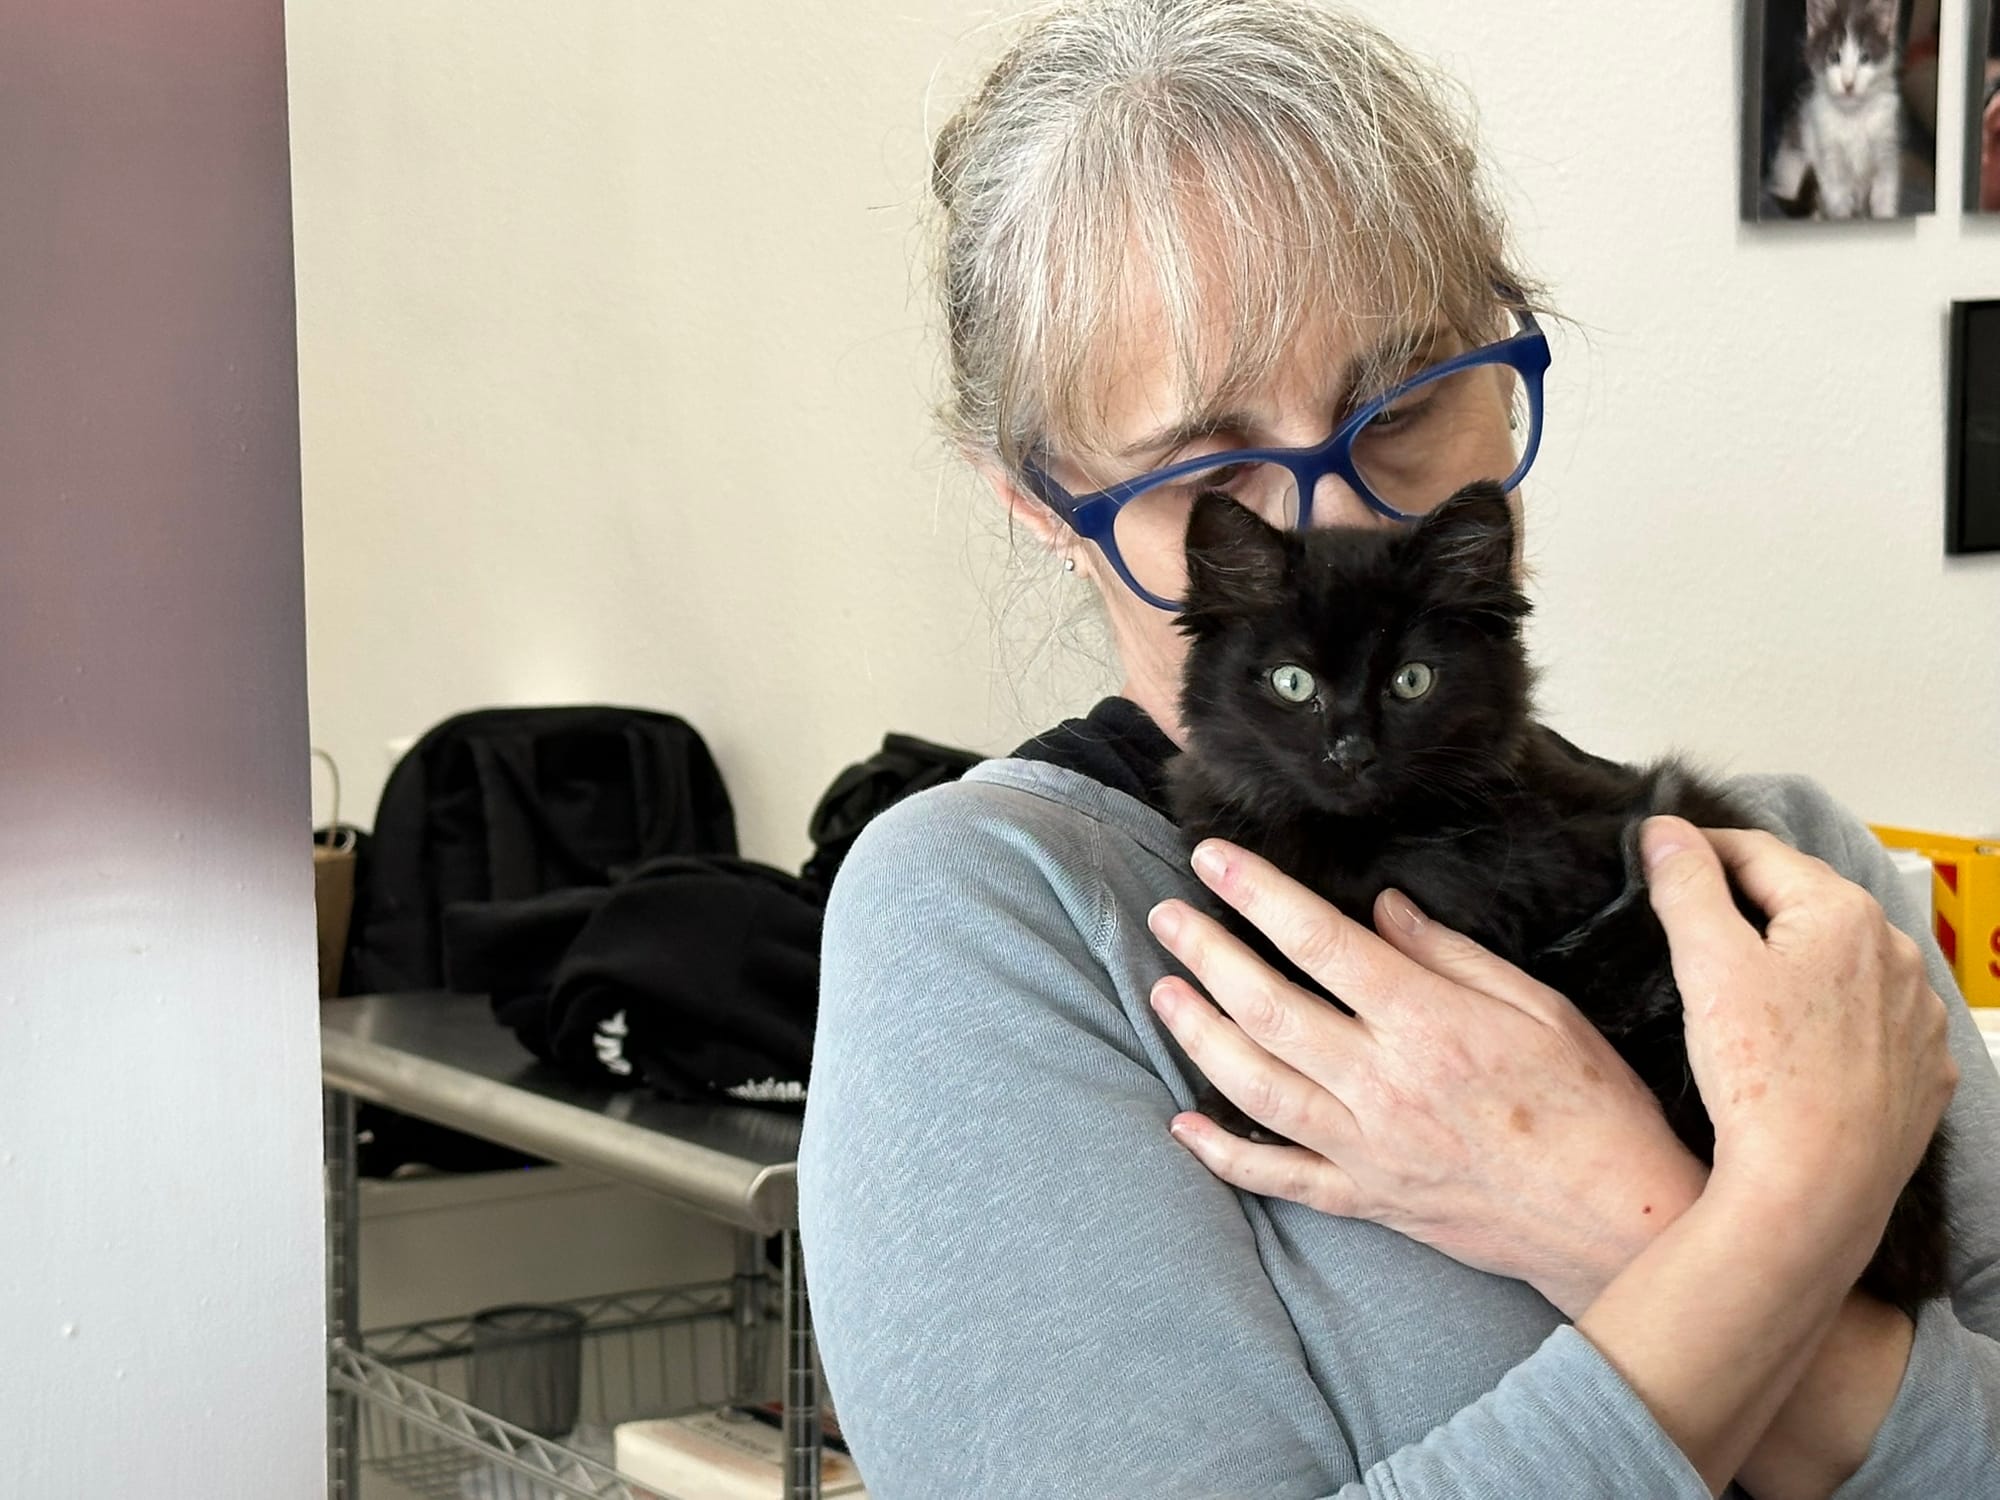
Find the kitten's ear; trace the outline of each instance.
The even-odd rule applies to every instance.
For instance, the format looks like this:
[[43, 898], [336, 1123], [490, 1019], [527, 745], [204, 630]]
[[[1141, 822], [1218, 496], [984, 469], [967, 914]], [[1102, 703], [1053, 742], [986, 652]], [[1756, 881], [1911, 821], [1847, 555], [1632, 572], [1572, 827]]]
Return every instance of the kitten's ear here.
[[1806, 23], [1809, 30], [1822, 31], [1830, 25], [1834, 18], [1838, 0], [1807, 0], [1806, 9]]
[[1185, 539], [1188, 584], [1181, 617], [1182, 626], [1195, 630], [1201, 623], [1277, 603], [1283, 597], [1288, 555], [1286, 535], [1221, 491], [1207, 490], [1197, 494], [1190, 513]]
[[1530, 611], [1531, 605], [1515, 584], [1514, 563], [1516, 539], [1512, 510], [1506, 494], [1496, 482], [1482, 481], [1460, 491], [1418, 523], [1410, 544], [1431, 593], [1459, 613], [1487, 618], [1509, 627]]
[[1414, 543], [1428, 569], [1495, 581], [1512, 582], [1515, 539], [1512, 511], [1505, 492], [1491, 480], [1468, 485], [1418, 522]]

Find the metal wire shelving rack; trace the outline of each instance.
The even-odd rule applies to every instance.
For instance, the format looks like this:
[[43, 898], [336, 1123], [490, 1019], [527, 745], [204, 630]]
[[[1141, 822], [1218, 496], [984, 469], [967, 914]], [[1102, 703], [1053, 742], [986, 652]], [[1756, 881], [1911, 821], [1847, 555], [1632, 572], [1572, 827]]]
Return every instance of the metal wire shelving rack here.
[[578, 1425], [560, 1438], [538, 1437], [471, 1402], [472, 1319], [462, 1315], [364, 1331], [359, 1323], [358, 1210], [355, 1188], [355, 1097], [329, 1088], [325, 1132], [327, 1176], [329, 1500], [696, 1500], [700, 1497], [665, 1495], [622, 1478], [612, 1466], [611, 1428], [620, 1421], [680, 1415], [729, 1403], [766, 1403], [783, 1394], [784, 1493], [796, 1500], [818, 1497], [821, 1397], [803, 1269], [794, 1229], [774, 1237], [782, 1262], [773, 1274], [764, 1232], [738, 1229], [734, 1275], [727, 1279], [592, 1296], [557, 1304], [581, 1314]]
[[368, 1332], [360, 1349], [336, 1348], [329, 1372], [332, 1386], [357, 1398], [362, 1500], [555, 1500], [644, 1500], [652, 1494], [622, 1480], [610, 1466], [610, 1429], [618, 1422], [640, 1417], [670, 1416], [760, 1395], [763, 1352], [743, 1330], [767, 1327], [763, 1314], [739, 1324], [737, 1298], [744, 1291], [767, 1296], [769, 1283], [750, 1277], [749, 1282], [723, 1281], [599, 1296], [562, 1303], [583, 1316], [579, 1426], [561, 1441], [535, 1436], [474, 1407], [467, 1400], [473, 1325], [468, 1317], [434, 1320]]

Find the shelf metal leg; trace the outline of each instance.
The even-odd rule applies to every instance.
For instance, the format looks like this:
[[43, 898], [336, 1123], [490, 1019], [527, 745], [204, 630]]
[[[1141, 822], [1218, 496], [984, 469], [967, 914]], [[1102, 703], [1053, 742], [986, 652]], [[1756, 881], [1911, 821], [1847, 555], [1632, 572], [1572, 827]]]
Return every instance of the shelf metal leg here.
[[736, 1367], [731, 1400], [740, 1403], [757, 1403], [769, 1398], [765, 1387], [768, 1320], [768, 1274], [764, 1238], [753, 1231], [740, 1230], [735, 1233], [735, 1269], [733, 1295], [735, 1330]]
[[[345, 1091], [326, 1089], [323, 1094], [327, 1301], [327, 1326], [329, 1347], [360, 1346], [358, 1238], [359, 1220], [355, 1097]], [[328, 1493], [331, 1500], [359, 1500], [359, 1398], [328, 1387]]]
[[817, 1362], [799, 1233], [793, 1228], [782, 1235], [784, 1290], [783, 1306], [785, 1357], [784, 1434], [784, 1493], [787, 1500], [820, 1500], [821, 1421]]

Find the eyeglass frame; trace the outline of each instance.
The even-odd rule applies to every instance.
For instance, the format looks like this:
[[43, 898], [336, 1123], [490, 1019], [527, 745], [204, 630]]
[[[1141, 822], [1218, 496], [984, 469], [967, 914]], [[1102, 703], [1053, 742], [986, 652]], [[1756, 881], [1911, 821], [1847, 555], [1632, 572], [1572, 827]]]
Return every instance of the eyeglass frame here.
[[1522, 326], [1515, 334], [1433, 364], [1362, 405], [1323, 442], [1306, 448], [1240, 448], [1205, 454], [1159, 468], [1083, 496], [1073, 496], [1051, 477], [1032, 452], [1022, 460], [1022, 476], [1031, 491], [1080, 536], [1094, 543], [1129, 589], [1152, 606], [1177, 614], [1182, 607], [1144, 588], [1130, 572], [1113, 535], [1116, 516], [1124, 506], [1148, 492], [1185, 475], [1238, 463], [1272, 463], [1290, 470], [1299, 499], [1298, 530], [1309, 525], [1315, 488], [1328, 474], [1338, 476], [1372, 511], [1405, 525], [1420, 520], [1423, 514], [1402, 512], [1375, 495], [1352, 460], [1352, 446], [1369, 421], [1396, 400], [1420, 388], [1471, 368], [1502, 364], [1519, 374], [1528, 398], [1529, 432], [1519, 463], [1500, 488], [1511, 492], [1525, 478], [1538, 452], [1542, 434], [1545, 375], [1553, 360], [1548, 341], [1532, 311], [1517, 305], [1511, 309]]

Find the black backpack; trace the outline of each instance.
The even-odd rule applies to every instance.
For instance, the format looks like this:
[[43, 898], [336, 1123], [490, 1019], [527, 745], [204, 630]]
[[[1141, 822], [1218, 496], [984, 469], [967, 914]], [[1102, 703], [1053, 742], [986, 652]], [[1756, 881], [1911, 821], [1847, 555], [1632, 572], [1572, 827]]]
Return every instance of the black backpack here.
[[[671, 714], [619, 706], [492, 708], [453, 716], [428, 731], [397, 764], [384, 788], [371, 835], [359, 843], [354, 907], [340, 986], [343, 995], [443, 989], [445, 982], [443, 912], [454, 903], [525, 899], [553, 891], [607, 886], [626, 870], [665, 855], [736, 852], [733, 812], [724, 784], [705, 743], [691, 726]], [[358, 1119], [362, 1175], [386, 1176], [408, 1161], [458, 1171], [497, 1170], [535, 1162], [536, 1158], [393, 1110], [364, 1103]]]
[[623, 871], [650, 859], [677, 854], [735, 854], [737, 845], [730, 799], [700, 734], [676, 716], [642, 709], [588, 706], [491, 709], [459, 714], [433, 727], [399, 762], [387, 782], [356, 876], [356, 897], [342, 979], [342, 993], [359, 994], [435, 989], [444, 984], [442, 910], [454, 902], [527, 899], [554, 890], [608, 885]]

